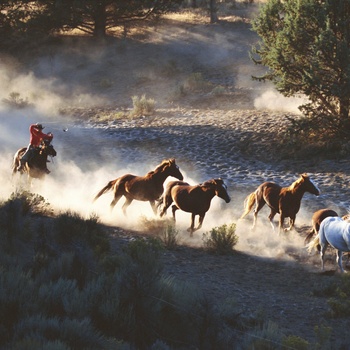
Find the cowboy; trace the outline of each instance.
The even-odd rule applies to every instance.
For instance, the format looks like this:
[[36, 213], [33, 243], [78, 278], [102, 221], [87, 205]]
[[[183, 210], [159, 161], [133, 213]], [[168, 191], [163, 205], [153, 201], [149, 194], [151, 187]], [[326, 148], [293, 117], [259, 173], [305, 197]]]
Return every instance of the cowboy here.
[[[45, 128], [39, 123], [34, 124], [30, 125], [29, 129], [30, 133], [30, 142], [27, 148], [26, 152], [25, 152], [20, 160], [20, 164], [17, 168], [17, 171], [21, 171], [25, 169], [24, 168], [25, 163], [30, 161], [38, 150], [40, 146], [42, 141], [45, 140], [51, 141], [53, 138], [53, 134], [51, 133], [46, 134], [41, 131]], [[51, 172], [46, 168], [45, 170], [48, 175]]]

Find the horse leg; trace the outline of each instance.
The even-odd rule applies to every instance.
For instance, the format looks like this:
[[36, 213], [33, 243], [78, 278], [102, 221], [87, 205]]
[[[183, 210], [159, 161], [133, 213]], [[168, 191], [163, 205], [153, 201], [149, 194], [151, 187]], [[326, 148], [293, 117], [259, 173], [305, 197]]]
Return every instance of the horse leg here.
[[[272, 208], [268, 217], [270, 223], [272, 227], [273, 231], [275, 231], [275, 226], [273, 220], [275, 216], [278, 213], [274, 210]], [[284, 217], [281, 213], [279, 223], [279, 234], [283, 228], [284, 218]]]
[[295, 223], [296, 215], [292, 215], [289, 220], [289, 227], [285, 230], [289, 231], [293, 230], [295, 225]]
[[164, 196], [163, 201], [164, 199], [163, 207], [161, 211], [160, 212], [160, 217], [164, 216], [168, 208], [169, 208], [173, 201], [171, 196]]
[[126, 197], [125, 203], [123, 204], [122, 208], [124, 216], [127, 216], [126, 210], [128, 206], [132, 203], [133, 199], [129, 197]]
[[255, 208], [254, 209], [253, 213], [254, 217], [253, 224], [251, 230], [254, 230], [256, 225], [258, 213], [262, 208], [265, 204], [265, 201], [262, 199], [260, 199], [260, 200], [256, 198]]
[[172, 204], [172, 213], [174, 222], [176, 222], [175, 214], [176, 210], [180, 209], [174, 204], [173, 206]]
[[199, 230], [202, 226], [205, 215], [205, 213], [201, 215], [199, 215], [199, 223], [196, 229], [194, 230]]
[[342, 274], [343, 273], [345, 272], [342, 265], [342, 258], [343, 252], [339, 250], [337, 250], [337, 256], [336, 260]]
[[112, 213], [112, 211], [114, 207], [123, 195], [124, 194], [119, 193], [117, 189], [114, 194], [114, 197], [111, 203], [110, 204], [110, 210]]
[[321, 243], [321, 248], [320, 252], [322, 267], [322, 271], [324, 271], [324, 264], [325, 254], [328, 244], [329, 243]]
[[194, 228], [195, 222], [195, 215], [197, 214], [192, 213], [191, 216], [191, 224], [189, 228], [188, 227], [187, 231], [190, 232], [190, 236], [192, 237], [193, 236], [193, 232], [199, 229], [200, 228], [199, 225], [196, 229]]

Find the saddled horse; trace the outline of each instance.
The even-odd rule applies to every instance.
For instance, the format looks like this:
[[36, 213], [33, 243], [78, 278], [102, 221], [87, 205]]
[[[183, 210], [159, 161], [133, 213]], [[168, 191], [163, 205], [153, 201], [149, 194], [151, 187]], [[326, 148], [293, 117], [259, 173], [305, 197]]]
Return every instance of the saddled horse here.
[[320, 244], [320, 250], [322, 266], [322, 270], [324, 270], [324, 266], [325, 254], [328, 245], [330, 245], [337, 250], [337, 262], [341, 272], [345, 272], [342, 265], [342, 258], [343, 252], [350, 252], [350, 223], [346, 220], [339, 217], [326, 217], [322, 222], [318, 233], [314, 240], [309, 243], [308, 248], [309, 253], [316, 247]]
[[[187, 230], [192, 236], [193, 232], [201, 228], [206, 212], [209, 210], [212, 198], [216, 195], [220, 198], [224, 199], [226, 203], [229, 203], [231, 199], [227, 191], [227, 187], [221, 178], [212, 179], [200, 184], [194, 186], [182, 181], [173, 181], [168, 183], [163, 195], [159, 201], [158, 206], [164, 205], [163, 206], [160, 212], [160, 216], [162, 217], [173, 202], [175, 203], [172, 207], [173, 220], [175, 221], [175, 212], [179, 209], [192, 214], [191, 219], [191, 225]], [[199, 214], [199, 224], [195, 229], [195, 216]]]
[[[57, 153], [50, 141], [46, 140], [42, 142], [42, 143], [38, 150], [29, 161], [25, 163], [24, 170], [20, 171], [21, 174], [27, 173], [29, 182], [33, 178], [39, 179], [43, 179], [47, 173], [47, 167], [48, 157], [56, 157]], [[23, 147], [16, 152], [13, 158], [12, 169], [12, 175], [14, 175], [18, 172], [17, 169], [20, 163], [20, 160], [26, 151], [27, 147]]]
[[284, 222], [285, 218], [290, 218], [290, 226], [285, 230], [290, 230], [294, 228], [296, 216], [300, 208], [302, 198], [305, 192], [308, 192], [317, 196], [321, 193], [318, 188], [307, 174], [302, 174], [299, 179], [298, 179], [288, 187], [283, 187], [273, 182], [265, 182], [259, 186], [256, 190], [246, 197], [244, 204], [245, 209], [241, 217], [242, 220], [252, 209], [255, 203], [254, 214], [254, 220], [252, 228], [255, 229], [258, 213], [266, 203], [270, 209], [270, 214], [268, 218], [274, 230], [275, 228], [273, 221], [274, 216], [278, 213], [280, 214], [279, 225], [279, 234], [284, 228]]
[[133, 200], [144, 201], [148, 201], [150, 204], [155, 214], [157, 213], [156, 202], [163, 192], [163, 185], [166, 179], [170, 176], [174, 177], [180, 180], [183, 180], [183, 176], [179, 168], [176, 163], [174, 158], [170, 158], [162, 161], [154, 170], [149, 172], [144, 176], [138, 176], [130, 174], [126, 174], [114, 180], [108, 182], [107, 185], [102, 188], [95, 197], [93, 201], [97, 200], [102, 195], [112, 190], [114, 193], [114, 197], [110, 205], [111, 211], [123, 195], [126, 199], [126, 200], [122, 207], [124, 215], [126, 215], [126, 210]]
[[312, 228], [310, 232], [306, 237], [304, 243], [305, 241], [305, 244], [310, 242], [313, 236], [318, 234], [321, 222], [327, 217], [335, 217], [340, 216], [334, 210], [330, 209], [326, 208], [328, 209], [321, 209], [314, 212], [311, 222], [312, 222]]

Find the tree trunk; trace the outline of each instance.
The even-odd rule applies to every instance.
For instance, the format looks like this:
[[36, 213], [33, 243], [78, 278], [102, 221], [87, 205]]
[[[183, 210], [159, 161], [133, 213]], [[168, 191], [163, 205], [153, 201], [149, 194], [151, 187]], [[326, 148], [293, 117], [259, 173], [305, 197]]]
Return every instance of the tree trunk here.
[[218, 22], [217, 9], [216, 4], [216, 0], [210, 0], [209, 5], [210, 19], [210, 23], [216, 23]]
[[96, 37], [105, 37], [106, 35], [106, 5], [100, 2], [99, 1], [96, 5], [96, 9], [94, 19], [94, 27], [93, 36]]

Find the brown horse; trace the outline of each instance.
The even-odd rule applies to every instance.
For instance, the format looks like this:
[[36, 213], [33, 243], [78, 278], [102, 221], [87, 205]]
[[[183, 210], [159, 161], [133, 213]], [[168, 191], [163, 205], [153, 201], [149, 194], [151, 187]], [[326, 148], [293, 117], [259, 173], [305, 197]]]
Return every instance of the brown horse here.
[[310, 232], [306, 237], [305, 240], [305, 244], [309, 243], [311, 240], [313, 236], [318, 234], [321, 222], [327, 217], [331, 217], [329, 216], [335, 217], [339, 216], [334, 210], [330, 209], [322, 209], [315, 211], [312, 217], [312, 228]]
[[[180, 209], [183, 211], [191, 213], [191, 225], [187, 230], [192, 236], [193, 232], [201, 228], [206, 212], [209, 210], [212, 199], [215, 195], [225, 200], [226, 203], [229, 203], [231, 199], [227, 192], [227, 188], [222, 179], [218, 178], [219, 179], [212, 179], [198, 185], [192, 186], [185, 182], [181, 181], [173, 181], [168, 183], [163, 195], [160, 199], [158, 205], [159, 206], [163, 204], [163, 207], [160, 212], [161, 217], [165, 214], [170, 205], [174, 202], [175, 203], [172, 207], [173, 220], [175, 221], [175, 214], [176, 210]], [[196, 229], [194, 228], [195, 220], [195, 215], [199, 215], [199, 223]]]
[[180, 171], [178, 166], [177, 166], [174, 158], [171, 159], [163, 160], [163, 162], [156, 167], [154, 171], [150, 171], [144, 176], [138, 176], [130, 174], [127, 174], [109, 182], [106, 186], [101, 189], [95, 197], [93, 201], [97, 200], [101, 195], [113, 190], [114, 194], [114, 197], [110, 205], [111, 211], [123, 195], [126, 199], [126, 200], [122, 207], [124, 215], [126, 215], [126, 210], [133, 200], [145, 201], [149, 201], [152, 208], [155, 214], [157, 213], [157, 209], [155, 203], [158, 198], [162, 195], [164, 189], [163, 186], [164, 181], [170, 176], [174, 177], [180, 180], [183, 180], [183, 176]]
[[270, 214], [268, 218], [274, 230], [275, 228], [273, 221], [274, 216], [278, 213], [280, 214], [279, 227], [279, 234], [283, 229], [285, 218], [290, 217], [290, 227], [286, 230], [290, 230], [294, 228], [296, 216], [300, 208], [301, 200], [305, 192], [308, 192], [317, 196], [320, 194], [320, 191], [307, 174], [302, 174], [298, 180], [288, 187], [282, 187], [273, 182], [265, 182], [258, 187], [254, 192], [247, 196], [244, 203], [245, 210], [241, 217], [244, 218], [251, 210], [255, 203], [254, 214], [254, 220], [252, 229], [255, 229], [258, 213], [266, 203], [270, 208]]
[[[23, 171], [20, 171], [21, 174], [26, 173], [28, 176], [29, 183], [32, 178], [43, 179], [47, 173], [47, 164], [49, 156], [54, 157], [58, 154], [57, 153], [50, 141], [46, 140], [48, 141], [43, 141], [37, 153], [35, 153], [33, 157], [25, 164]], [[18, 172], [17, 169], [20, 163], [20, 159], [21, 159], [27, 148], [23, 147], [16, 152], [13, 159], [12, 168], [12, 175], [14, 175]]]

